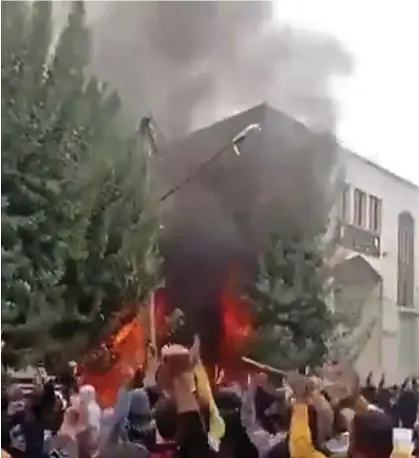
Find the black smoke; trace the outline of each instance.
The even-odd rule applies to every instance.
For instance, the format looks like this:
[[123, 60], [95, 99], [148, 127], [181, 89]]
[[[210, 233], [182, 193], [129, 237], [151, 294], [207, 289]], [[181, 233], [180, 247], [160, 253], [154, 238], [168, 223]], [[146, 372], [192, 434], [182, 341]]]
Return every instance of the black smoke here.
[[223, 1], [185, 2], [181, 1], [115, 2], [88, 2], [86, 6], [94, 30], [93, 57], [93, 69], [117, 88], [130, 115], [137, 121], [144, 114], [152, 112], [162, 130], [168, 138], [181, 136], [195, 128], [210, 124], [221, 117], [231, 115], [234, 110], [242, 110], [265, 101], [293, 117], [300, 118], [310, 125], [327, 130], [334, 126], [336, 118], [335, 105], [330, 95], [330, 81], [333, 76], [348, 74], [351, 69], [351, 59], [336, 40], [316, 33], [287, 27], [274, 17], [273, 2], [237, 2]]
[[[351, 59], [336, 40], [307, 30], [297, 30], [280, 23], [273, 15], [273, 4], [268, 2], [88, 2], [86, 6], [93, 30], [93, 55], [92, 70], [118, 90], [130, 122], [137, 126], [141, 116], [152, 115], [164, 137], [154, 172], [154, 182], [157, 194], [165, 192], [194, 171], [201, 163], [222, 149], [226, 150], [221, 157], [165, 202], [163, 208], [165, 273], [171, 304], [184, 310], [192, 329], [200, 329], [208, 348], [215, 348], [219, 333], [218, 295], [230, 270], [239, 266], [240, 289], [245, 289], [255, 270], [257, 256], [264, 249], [269, 234], [276, 232], [288, 237], [298, 233], [319, 233], [325, 225], [330, 208], [331, 176], [336, 166], [336, 145], [332, 137], [336, 121], [336, 108], [331, 92], [332, 77], [351, 73]], [[252, 133], [240, 146], [241, 155], [237, 156], [229, 145], [234, 135], [253, 122], [260, 123], [262, 131]], [[262, 105], [236, 118], [184, 139], [192, 130], [213, 123], [221, 118], [257, 105], [266, 101], [279, 112]], [[314, 135], [303, 126], [292, 121], [288, 116], [302, 121], [311, 128], [326, 133]]]

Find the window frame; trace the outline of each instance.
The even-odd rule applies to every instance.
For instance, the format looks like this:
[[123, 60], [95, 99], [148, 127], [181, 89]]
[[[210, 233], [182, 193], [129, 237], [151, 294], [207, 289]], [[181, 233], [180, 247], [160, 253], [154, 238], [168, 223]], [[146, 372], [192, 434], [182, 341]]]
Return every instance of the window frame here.
[[[365, 229], [367, 225], [367, 205], [368, 201], [366, 192], [359, 188], [355, 188], [354, 191], [353, 209], [354, 211], [353, 218], [353, 222], [354, 226]], [[360, 221], [358, 218], [360, 215]], [[363, 203], [363, 205], [360, 204]]]
[[369, 213], [368, 222], [368, 228], [372, 233], [377, 234], [381, 234], [382, 222], [382, 199], [374, 195], [370, 194], [368, 197], [368, 215]]
[[398, 236], [397, 249], [398, 250], [397, 255], [398, 262], [397, 273], [397, 302], [398, 306], [409, 308], [414, 307], [415, 295], [415, 261], [414, 257], [415, 249], [415, 221], [410, 212], [401, 212], [398, 216], [398, 225], [397, 232]]

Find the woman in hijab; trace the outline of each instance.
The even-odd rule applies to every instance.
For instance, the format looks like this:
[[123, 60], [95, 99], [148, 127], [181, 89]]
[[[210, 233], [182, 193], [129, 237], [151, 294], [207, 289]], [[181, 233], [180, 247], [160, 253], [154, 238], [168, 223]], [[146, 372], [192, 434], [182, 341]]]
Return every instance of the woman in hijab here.
[[96, 392], [95, 388], [91, 385], [83, 385], [80, 390], [80, 400], [86, 407], [88, 415], [88, 426], [96, 430], [100, 430], [101, 418], [102, 412], [96, 400]]
[[151, 450], [156, 441], [156, 436], [155, 425], [151, 418], [151, 412], [149, 399], [146, 391], [141, 388], [136, 388], [130, 394], [130, 400], [128, 414], [126, 418], [125, 424], [120, 436], [123, 441], [134, 443], [147, 449], [147, 450]]
[[101, 424], [101, 420], [102, 414], [101, 409], [98, 404], [96, 400], [96, 392], [95, 388], [91, 385], [83, 385], [80, 389], [80, 402], [86, 410], [87, 416], [87, 427], [89, 438], [90, 444], [98, 444]]

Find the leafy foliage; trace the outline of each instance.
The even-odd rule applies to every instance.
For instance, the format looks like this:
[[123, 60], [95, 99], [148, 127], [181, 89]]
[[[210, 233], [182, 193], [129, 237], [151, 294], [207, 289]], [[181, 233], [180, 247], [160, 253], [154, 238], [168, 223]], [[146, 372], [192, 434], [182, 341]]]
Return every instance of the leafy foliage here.
[[333, 328], [333, 317], [327, 305], [328, 287], [328, 270], [324, 262], [320, 240], [312, 237], [310, 239], [296, 238], [289, 240], [273, 237], [269, 248], [260, 259], [258, 279], [252, 297], [255, 307], [255, 314], [257, 322], [257, 338], [254, 349], [255, 357], [264, 362], [283, 368], [292, 368], [318, 364], [327, 352], [327, 340]]
[[127, 308], [133, 311], [154, 285], [158, 266], [157, 245], [158, 222], [148, 197], [148, 161], [142, 138], [124, 133], [119, 124], [120, 102], [118, 96], [95, 78], [86, 77], [86, 67], [89, 62], [89, 31], [85, 24], [84, 3], [77, 1], [72, 2], [68, 20], [55, 44], [52, 35], [52, 1], [2, 2], [2, 315], [5, 340], [19, 361], [39, 362], [52, 353], [70, 359], [109, 331], [114, 316]]

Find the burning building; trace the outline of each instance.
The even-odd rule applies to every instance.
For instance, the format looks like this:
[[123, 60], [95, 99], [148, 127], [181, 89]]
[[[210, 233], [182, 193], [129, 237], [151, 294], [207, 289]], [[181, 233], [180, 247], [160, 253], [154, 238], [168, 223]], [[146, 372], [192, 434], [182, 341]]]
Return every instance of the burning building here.
[[[295, 233], [318, 234], [323, 232], [327, 224], [332, 194], [332, 176], [336, 163], [336, 143], [330, 135], [313, 133], [302, 124], [264, 103], [251, 109], [197, 131], [163, 149], [156, 170], [156, 181], [161, 195], [190, 175], [191, 180], [164, 202], [164, 216], [165, 238], [163, 246], [164, 274], [170, 305], [184, 311], [192, 329], [200, 329], [205, 348], [218, 352], [218, 342], [223, 341], [219, 306], [220, 294], [230, 277], [234, 277], [236, 294], [243, 295], [252, 284], [258, 256], [264, 249], [271, 234], [290, 236]], [[239, 155], [232, 140], [248, 126], [257, 124], [261, 130], [252, 130], [237, 144]], [[219, 154], [218, 158], [204, 167], [200, 166]]]
[[[245, 345], [251, 335], [252, 323], [250, 308], [245, 297], [255, 278], [258, 257], [265, 248], [270, 235], [291, 236], [296, 233], [310, 233], [314, 235], [324, 232], [330, 208], [332, 185], [331, 176], [336, 164], [336, 143], [331, 135], [314, 133], [300, 123], [264, 103], [251, 109], [216, 123], [160, 148], [154, 164], [154, 183], [156, 196], [169, 195], [162, 203], [162, 220], [164, 231], [162, 247], [165, 289], [156, 307], [167, 315], [179, 308], [185, 316], [184, 339], [191, 340], [195, 332], [200, 333], [204, 360], [213, 367], [223, 361], [231, 365], [235, 356], [246, 353]], [[233, 140], [250, 125], [257, 125], [259, 129], [251, 129], [238, 143]], [[186, 179], [186, 183], [170, 195], [170, 189]], [[131, 338], [128, 332], [121, 341], [128, 342]]]

